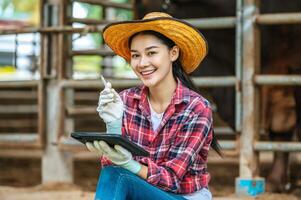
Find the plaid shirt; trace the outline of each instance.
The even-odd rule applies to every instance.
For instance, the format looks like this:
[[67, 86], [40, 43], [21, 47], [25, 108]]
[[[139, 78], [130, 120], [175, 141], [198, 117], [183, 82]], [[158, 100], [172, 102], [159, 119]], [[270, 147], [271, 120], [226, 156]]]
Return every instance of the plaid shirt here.
[[[210, 176], [207, 170], [207, 157], [212, 137], [212, 110], [208, 101], [198, 94], [187, 88], [178, 80], [177, 87], [170, 104], [165, 112], [160, 125], [155, 131], [152, 129], [150, 109], [147, 98], [148, 88], [144, 86], [140, 86], [128, 89], [120, 93], [122, 99], [124, 103], [125, 109], [123, 120], [122, 134], [146, 150], [150, 153], [150, 157], [134, 157], [135, 160], [148, 167], [147, 182], [161, 188], [166, 191], [182, 194], [192, 193], [199, 190], [204, 187], [208, 187]], [[104, 156], [101, 160], [103, 166], [111, 164]]]

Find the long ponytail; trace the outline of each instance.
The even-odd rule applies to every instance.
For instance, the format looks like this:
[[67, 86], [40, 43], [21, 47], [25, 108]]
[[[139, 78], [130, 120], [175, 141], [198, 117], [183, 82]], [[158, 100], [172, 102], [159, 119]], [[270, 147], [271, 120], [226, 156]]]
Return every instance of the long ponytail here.
[[[182, 83], [184, 85], [188, 88], [198, 93], [200, 93], [199, 89], [196, 87], [186, 72], [184, 71], [180, 61], [177, 59], [173, 64], [172, 73], [173, 71], [173, 76], [178, 78]], [[212, 137], [211, 147], [221, 156], [222, 156], [221, 147], [214, 133], [213, 134], [213, 139]]]

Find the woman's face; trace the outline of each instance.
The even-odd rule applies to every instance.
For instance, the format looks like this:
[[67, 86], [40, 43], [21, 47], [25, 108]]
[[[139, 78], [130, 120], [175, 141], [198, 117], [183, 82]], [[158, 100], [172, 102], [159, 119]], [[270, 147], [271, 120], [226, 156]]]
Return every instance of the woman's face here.
[[136, 74], [141, 80], [145, 86], [150, 87], [155, 87], [160, 83], [164, 84], [167, 81], [173, 81], [172, 66], [172, 62], [178, 58], [179, 54], [179, 50], [177, 46], [175, 46], [170, 50], [161, 40], [156, 37], [152, 35], [146, 34], [138, 34], [133, 38], [130, 46], [131, 54], [131, 61], [130, 63], [133, 70]]

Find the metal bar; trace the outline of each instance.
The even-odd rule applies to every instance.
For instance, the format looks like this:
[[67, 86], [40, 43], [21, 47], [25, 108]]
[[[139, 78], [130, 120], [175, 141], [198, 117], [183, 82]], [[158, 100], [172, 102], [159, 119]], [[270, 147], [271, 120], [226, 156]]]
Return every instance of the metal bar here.
[[[102, 84], [101, 80], [63, 80], [60, 82], [60, 86], [63, 88], [83, 88], [81, 89], [87, 88], [96, 89], [103, 88], [103, 84]], [[130, 87], [131, 87], [140, 83], [142, 83], [137, 79], [112, 79], [106, 78], [107, 81], [111, 82], [112, 86], [116, 88], [125, 87], [123, 88]]]
[[90, 25], [106, 25], [113, 22], [118, 22], [115, 20], [116, 21], [108, 20], [93, 19], [85, 18], [70, 18], [69, 21], [71, 23], [80, 23]]
[[236, 17], [215, 17], [217, 18], [212, 18], [194, 19], [184, 19], [184, 20], [198, 28], [207, 29], [215, 29], [230, 28], [234, 28], [236, 24]]
[[226, 140], [219, 140], [219, 144], [221, 145], [221, 149], [224, 150], [235, 150], [237, 147], [237, 143], [236, 141]]
[[[68, 32], [72, 33], [91, 32], [102, 32], [104, 25], [99, 25], [95, 26], [87, 26], [84, 28], [75, 28], [71, 26], [46, 27], [40, 28], [29, 27], [20, 29], [1, 30], [0, 35], [10, 34], [25, 33], [33, 33], [38, 32], [42, 33], [53, 32]], [[234, 28], [236, 24], [236, 17], [222, 17], [218, 18], [198, 19], [183, 19], [190, 23], [199, 28], [209, 29], [226, 28]], [[271, 25], [272, 24], [297, 23], [300, 23], [301, 19], [301, 14], [299, 13], [294, 14], [293, 12], [289, 14], [268, 14], [258, 15], [256, 18], [256, 22], [259, 24]]]
[[[210, 87], [231, 86], [235, 86], [236, 84], [236, 78], [233, 76], [225, 76], [223, 77], [197, 77], [192, 78], [193, 82], [197, 85], [195, 86], [204, 87]], [[103, 87], [103, 86], [100, 80], [64, 80], [60, 83], [62, 88], [91, 88], [98, 89]], [[116, 88], [123, 88], [132, 87], [137, 85], [141, 83], [141, 81], [137, 79], [117, 79], [107, 78], [108, 81], [111, 82], [112, 86]]]
[[99, 49], [83, 50], [75, 50], [71, 52], [71, 56], [86, 55], [97, 55], [108, 56], [112, 56], [116, 54], [111, 50], [103, 48], [101, 48]]
[[197, 85], [195, 86], [204, 87], [217, 87], [224, 86], [222, 87], [229, 86], [235, 86], [237, 81], [235, 76], [224, 76], [220, 77], [196, 77], [192, 78], [193, 82]]
[[38, 97], [37, 99], [38, 115], [37, 123], [38, 127], [38, 142], [43, 148], [45, 144], [46, 132], [45, 127], [46, 127], [45, 123], [46, 118], [45, 120], [46, 113], [45, 110], [46, 110], [45, 106], [46, 102], [45, 93], [45, 87], [44, 80], [41, 80], [38, 87]]
[[32, 80], [28, 81], [0, 81], [0, 88], [17, 88], [19, 89], [24, 88], [28, 88], [37, 87], [38, 85], [38, 80]]
[[227, 127], [214, 127], [214, 133], [217, 135], [232, 135], [232, 136], [236, 135], [236, 133], [232, 128], [225, 126]]
[[108, 7], [111, 7], [125, 9], [133, 9], [133, 8], [132, 4], [128, 3], [117, 3], [106, 0], [73, 0], [71, 1], [76, 2], [87, 3], [97, 5]]
[[280, 14], [265, 14], [257, 15], [256, 18], [256, 23], [262, 25], [268, 25], [285, 24], [300, 24], [301, 22], [301, 13], [282, 13]]
[[256, 75], [254, 78], [254, 82], [258, 85], [294, 85], [301, 85], [301, 75]]
[[243, 20], [242, 9], [242, 0], [236, 0], [236, 18], [237, 16], [236, 25], [235, 48], [235, 74], [237, 82], [235, 89], [235, 131], [239, 132], [241, 131], [242, 113], [242, 93], [241, 89], [242, 73], [242, 27]]
[[105, 25], [100, 25], [94, 26], [90, 25], [92, 26], [86, 26], [83, 28], [75, 28], [71, 26], [56, 26], [50, 27], [32, 28], [28, 28], [14, 29], [4, 30], [0, 30], [0, 35], [18, 34], [27, 33], [69, 33], [79, 33], [98, 32], [102, 32], [103, 29]]
[[301, 142], [265, 142], [259, 141], [261, 142], [255, 142], [254, 146], [255, 150], [260, 151], [274, 151], [291, 152], [301, 152]]

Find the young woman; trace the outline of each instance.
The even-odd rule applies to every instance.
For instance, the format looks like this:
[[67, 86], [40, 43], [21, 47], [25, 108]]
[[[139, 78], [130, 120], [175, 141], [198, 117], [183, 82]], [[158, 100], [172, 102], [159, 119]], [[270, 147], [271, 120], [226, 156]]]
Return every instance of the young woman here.
[[115, 90], [111, 88], [111, 84], [107, 83], [104, 90], [100, 93], [99, 104], [97, 110], [107, 126], [107, 132], [121, 134], [145, 149], [150, 153], [150, 157], [133, 157], [130, 152], [120, 146], [111, 147], [103, 141], [96, 141], [86, 144], [88, 149], [101, 155], [102, 168], [97, 188], [95, 199], [142, 199], [146, 200], [161, 199], [198, 199], [207, 200], [212, 199], [208, 186], [210, 177], [206, 167], [208, 152], [211, 145], [219, 153], [219, 146], [213, 135], [212, 110], [208, 101], [199, 94], [187, 75], [196, 69], [207, 53], [207, 45], [205, 40], [198, 30], [185, 22], [171, 17], [167, 14], [155, 12], [148, 14], [141, 20], [113, 23], [105, 27], [103, 35], [106, 43], [116, 54], [125, 58], [130, 64], [132, 68], [143, 84], [139, 86], [125, 90], [118, 95]]

